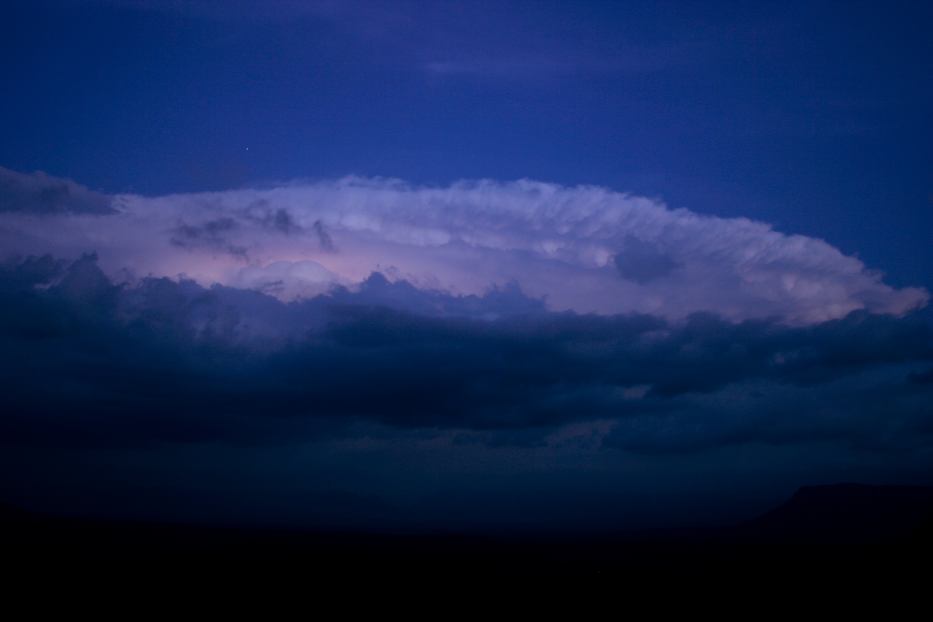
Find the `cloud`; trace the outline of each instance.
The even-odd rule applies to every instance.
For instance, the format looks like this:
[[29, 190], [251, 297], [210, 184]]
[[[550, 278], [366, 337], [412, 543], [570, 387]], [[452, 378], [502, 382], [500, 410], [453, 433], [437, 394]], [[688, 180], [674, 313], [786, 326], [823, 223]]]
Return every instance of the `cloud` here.
[[257, 291], [288, 299], [299, 299], [320, 294], [332, 289], [339, 277], [311, 259], [293, 262], [279, 261], [262, 266], [258, 265], [249, 265], [240, 270], [230, 283], [235, 287]]
[[652, 47], [646, 46], [604, 50], [605, 54], [598, 54], [568, 47], [556, 50], [550, 49], [543, 53], [532, 45], [532, 50], [517, 48], [503, 50], [497, 55], [490, 55], [488, 50], [476, 49], [458, 50], [455, 57], [425, 62], [422, 67], [426, 74], [439, 78], [462, 78], [485, 79], [497, 81], [534, 81], [548, 79], [563, 79], [584, 75], [622, 74], [626, 75], [649, 74], [685, 64], [688, 57], [683, 47], [669, 46]]
[[680, 265], [667, 255], [659, 251], [654, 245], [646, 243], [634, 237], [630, 237], [623, 242], [621, 250], [614, 256], [614, 264], [622, 277], [643, 285], [664, 277], [673, 272]]
[[172, 230], [170, 240], [171, 244], [184, 249], [201, 248], [229, 254], [237, 258], [247, 259], [247, 248], [233, 244], [228, 241], [228, 236], [238, 228], [238, 222], [231, 218], [225, 217], [206, 221], [198, 225], [191, 225], [181, 222]]
[[594, 61], [571, 60], [565, 57], [515, 58], [491, 58], [479, 61], [475, 56], [466, 60], [433, 61], [425, 63], [424, 71], [431, 76], [449, 78], [457, 78], [466, 77], [513, 81], [572, 76], [578, 73], [597, 73], [601, 71], [608, 72], [612, 70], [611, 65]]
[[591, 15], [576, 15], [578, 25], [567, 31], [567, 11], [555, 14], [545, 6], [498, 3], [496, 7], [457, 2], [396, 1], [389, 5], [377, 2], [318, 0], [278, 0], [272, 3], [254, 0], [228, 0], [222, 3], [205, 0], [95, 0], [124, 8], [180, 14], [187, 17], [216, 20], [228, 24], [239, 22], [278, 24], [310, 21], [333, 32], [334, 40], [346, 39], [358, 60], [360, 54], [373, 53], [372, 61], [415, 69], [434, 79], [472, 79], [508, 82], [566, 79], [582, 75], [635, 75], [657, 72], [695, 61], [699, 46], [681, 38], [649, 43], [636, 33], [605, 28], [601, 20], [591, 21]]
[[[881, 274], [824, 241], [810, 237], [780, 233], [767, 224], [742, 218], [719, 218], [668, 207], [658, 201], [591, 186], [569, 187], [525, 180], [512, 182], [464, 181], [441, 187], [415, 186], [396, 180], [351, 177], [333, 181], [297, 182], [263, 188], [152, 197], [122, 194], [112, 199], [120, 211], [103, 221], [85, 214], [49, 216], [40, 220], [18, 213], [0, 213], [0, 242], [9, 255], [53, 255], [72, 258], [96, 251], [102, 268], [113, 278], [184, 275], [202, 285], [224, 284], [270, 291], [269, 282], [281, 280], [277, 295], [288, 300], [322, 291], [324, 275], [332, 286], [358, 287], [374, 270], [423, 288], [476, 295], [513, 282], [532, 298], [544, 299], [550, 310], [600, 314], [645, 313], [679, 321], [698, 311], [712, 313], [734, 322], [773, 317], [786, 324], [805, 325], [841, 318], [856, 310], [900, 316], [926, 304], [929, 294], [921, 288], [888, 286]], [[284, 269], [285, 265], [320, 266], [320, 270]], [[276, 278], [254, 277], [264, 272], [275, 272]]]
[[40, 171], [30, 174], [20, 173], [0, 166], [0, 213], [17, 212], [47, 215], [70, 213], [93, 214], [113, 214], [112, 198], [108, 196], [91, 190], [71, 180], [54, 177]]
[[[795, 326], [773, 320], [734, 321], [703, 313], [676, 320], [645, 314], [602, 315], [556, 312], [512, 283], [477, 294], [456, 295], [375, 272], [358, 283], [330, 287], [291, 299], [269, 285], [291, 269], [310, 272], [301, 278], [328, 280], [320, 265], [283, 262], [241, 287], [201, 284], [182, 277], [147, 276], [120, 283], [106, 276], [91, 253], [69, 262], [46, 254], [0, 264], [0, 459], [5, 497], [52, 509], [180, 518], [287, 521], [293, 524], [388, 528], [388, 516], [401, 527], [534, 525], [641, 526], [709, 510], [709, 498], [751, 499], [782, 495], [802, 482], [928, 474], [933, 440], [933, 327], [918, 314], [900, 318], [858, 311], [828, 322]], [[376, 505], [340, 502], [343, 498], [368, 498]], [[730, 507], [716, 509], [716, 520], [729, 520]], [[740, 503], [736, 517], [757, 511]]]
[[646, 315], [599, 316], [549, 312], [515, 288], [462, 297], [423, 290], [373, 274], [356, 292], [344, 289], [291, 303], [258, 292], [149, 277], [132, 286], [115, 286], [100, 272], [92, 255], [67, 265], [46, 256], [7, 265], [0, 274], [0, 342], [6, 355], [1, 370], [8, 382], [2, 394], [2, 437], [10, 441], [83, 444], [296, 439], [329, 434], [361, 421], [397, 430], [466, 431], [483, 434], [486, 443], [548, 443], [560, 441], [575, 426], [595, 426], [597, 446], [640, 453], [686, 452], [745, 443], [781, 444], [817, 440], [848, 443], [883, 452], [929, 447], [933, 439], [932, 384], [923, 381], [933, 358], [933, 327], [923, 321], [857, 313], [815, 326], [793, 327], [759, 319], [736, 323], [702, 314], [677, 323]]
[[336, 248], [330, 235], [321, 221], [318, 220], [313, 223], [313, 229], [318, 238], [319, 246], [324, 250], [330, 252], [335, 252]]
[[909, 378], [911, 382], [919, 384], [933, 384], [933, 369], [923, 372], [918, 372], [910, 374]]

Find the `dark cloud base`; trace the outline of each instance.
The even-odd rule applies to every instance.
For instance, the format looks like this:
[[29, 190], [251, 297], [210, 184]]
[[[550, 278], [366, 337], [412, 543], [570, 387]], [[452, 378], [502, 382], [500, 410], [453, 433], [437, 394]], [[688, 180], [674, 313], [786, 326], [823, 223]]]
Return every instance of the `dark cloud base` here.
[[768, 321], [733, 323], [705, 314], [678, 324], [646, 315], [600, 316], [553, 313], [512, 285], [477, 296], [456, 297], [374, 274], [356, 291], [342, 290], [290, 304], [258, 292], [151, 277], [132, 285], [112, 283], [89, 255], [71, 263], [44, 255], [0, 267], [0, 473], [0, 500], [57, 513], [364, 529], [603, 529], [746, 517], [803, 484], [850, 479], [923, 482], [933, 463], [933, 329], [925, 319], [860, 314], [800, 329]]
[[47, 256], [6, 265], [0, 277], [0, 337], [3, 347], [3, 438], [8, 442], [115, 444], [216, 439], [270, 439], [331, 433], [361, 420], [392, 428], [473, 431], [511, 443], [535, 442], [562, 426], [602, 420], [614, 424], [602, 445], [640, 452], [692, 451], [731, 443], [837, 439], [887, 450], [929, 446], [933, 429], [930, 370], [933, 365], [933, 329], [924, 321], [854, 313], [843, 319], [805, 328], [793, 328], [766, 321], [731, 323], [710, 315], [696, 315], [680, 325], [643, 315], [605, 317], [550, 313], [516, 289], [492, 292], [484, 297], [456, 298], [373, 275], [357, 293], [343, 290], [301, 302], [283, 303], [261, 293], [149, 278], [134, 286], [111, 284], [89, 256], [69, 265]]

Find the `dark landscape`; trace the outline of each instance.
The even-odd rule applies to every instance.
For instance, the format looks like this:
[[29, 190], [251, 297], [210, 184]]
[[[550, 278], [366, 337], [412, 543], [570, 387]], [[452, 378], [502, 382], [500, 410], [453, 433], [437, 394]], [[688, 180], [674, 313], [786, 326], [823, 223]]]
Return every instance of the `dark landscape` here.
[[915, 580], [922, 580], [923, 573], [916, 574], [933, 552], [933, 488], [840, 484], [802, 488], [783, 505], [761, 516], [733, 525], [708, 528], [596, 533], [461, 533], [405, 534], [220, 527], [201, 525], [77, 519], [38, 515], [5, 506], [2, 513], [3, 547], [7, 566], [50, 575], [77, 568], [92, 572], [152, 572], [163, 569], [181, 576], [189, 572], [234, 573], [249, 576], [260, 572], [289, 573], [298, 572], [298, 576], [365, 577], [400, 571], [403, 576], [433, 575], [437, 579], [474, 575], [478, 577], [601, 577], [626, 576], [682, 578], [704, 576], [706, 580], [757, 573], [769, 576], [788, 571], [798, 577], [832, 573], [835, 579], [849, 575], [882, 579], [891, 573], [907, 572]]

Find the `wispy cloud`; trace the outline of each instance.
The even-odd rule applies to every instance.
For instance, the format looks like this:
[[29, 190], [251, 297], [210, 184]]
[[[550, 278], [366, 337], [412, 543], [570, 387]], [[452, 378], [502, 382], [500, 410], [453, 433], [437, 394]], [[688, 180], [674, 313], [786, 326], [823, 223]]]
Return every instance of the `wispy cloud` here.
[[92, 190], [69, 179], [53, 177], [41, 171], [30, 174], [26, 174], [0, 167], [0, 212], [17, 212], [39, 214], [81, 213], [88, 214], [107, 214], [114, 213], [111, 197]]
[[634, 51], [627, 55], [617, 54], [615, 58], [575, 56], [558, 52], [539, 57], [522, 57], [520, 52], [496, 58], [476, 58], [476, 54], [461, 60], [436, 60], [426, 62], [423, 66], [427, 74], [438, 77], [469, 77], [474, 78], [531, 80], [599, 74], [641, 74], [665, 69], [678, 62], [678, 58], [669, 50], [653, 52], [644, 50]]
[[[316, 0], [231, 0], [227, 2], [156, 0], [75, 0], [79, 2], [98, 2], [136, 10], [179, 13], [193, 18], [245, 23], [261, 22], [287, 24], [309, 20], [332, 29], [337, 37], [358, 43], [364, 41], [366, 50], [376, 50], [373, 60], [406, 66], [433, 78], [536, 81], [596, 74], [642, 74], [666, 69], [692, 61], [697, 53], [694, 44], [683, 40], [649, 44], [635, 41], [631, 34], [591, 27], [584, 37], [564, 30], [564, 17], [553, 15], [542, 5], [517, 3], [475, 4], [456, 1], [417, 1], [383, 2]], [[360, 45], [353, 45], [359, 54]]]

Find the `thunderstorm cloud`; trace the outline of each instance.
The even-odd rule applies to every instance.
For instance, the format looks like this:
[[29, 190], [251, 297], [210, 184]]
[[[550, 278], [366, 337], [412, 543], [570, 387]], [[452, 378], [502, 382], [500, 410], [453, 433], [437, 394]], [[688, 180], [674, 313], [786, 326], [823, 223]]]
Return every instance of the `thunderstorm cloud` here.
[[[35, 209], [7, 209], [0, 213], [0, 242], [9, 257], [50, 254], [71, 259], [95, 251], [106, 274], [116, 278], [184, 275], [203, 286], [217, 284], [268, 291], [288, 300], [319, 294], [338, 286], [356, 287], [374, 271], [424, 287], [459, 295], [480, 295], [490, 288], [516, 282], [528, 296], [544, 299], [549, 310], [599, 314], [644, 313], [679, 320], [697, 312], [710, 312], [732, 321], [769, 318], [795, 325], [819, 323], [860, 311], [899, 316], [925, 305], [929, 294], [921, 288], [888, 286], [881, 274], [820, 239], [775, 231], [769, 224], [740, 218], [720, 218], [668, 207], [659, 201], [589, 186], [568, 187], [526, 180], [513, 182], [463, 181], [444, 187], [413, 186], [398, 180], [351, 178], [332, 181], [296, 182], [266, 188], [152, 197], [129, 195], [112, 196], [113, 211], [103, 219], [105, 201], [65, 210], [61, 201], [38, 201]], [[19, 202], [30, 187], [70, 188], [70, 182], [51, 183], [47, 175], [16, 175]]]

